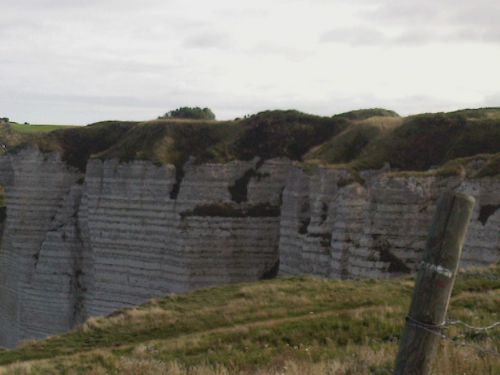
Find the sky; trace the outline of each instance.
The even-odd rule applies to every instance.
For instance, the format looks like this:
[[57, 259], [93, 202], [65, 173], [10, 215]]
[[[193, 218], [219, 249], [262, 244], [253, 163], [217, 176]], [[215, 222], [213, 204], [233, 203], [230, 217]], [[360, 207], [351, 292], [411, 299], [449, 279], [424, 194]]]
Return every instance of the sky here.
[[237, 0], [0, 0], [0, 117], [6, 116], [17, 122], [68, 124], [85, 124], [105, 119], [138, 120], [152, 119], [180, 106], [210, 107], [220, 119], [230, 119], [269, 109], [295, 109], [310, 113], [329, 115], [359, 108], [382, 107], [395, 110], [402, 115], [500, 105], [500, 1], [494, 0]]

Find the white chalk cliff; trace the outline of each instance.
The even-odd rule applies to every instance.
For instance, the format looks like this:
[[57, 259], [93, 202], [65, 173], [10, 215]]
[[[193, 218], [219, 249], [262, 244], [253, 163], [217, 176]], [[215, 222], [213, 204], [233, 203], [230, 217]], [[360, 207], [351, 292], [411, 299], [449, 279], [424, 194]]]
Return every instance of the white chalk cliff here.
[[184, 175], [180, 181], [173, 165], [158, 165], [148, 161], [119, 162], [115, 159], [108, 160], [90, 159], [84, 173], [67, 165], [57, 153], [43, 153], [34, 148], [27, 148], [15, 154], [8, 154], [0, 158], [0, 183], [5, 187], [7, 210], [0, 254], [0, 346], [11, 347], [24, 340], [65, 332], [91, 316], [107, 314], [117, 309], [142, 303], [153, 297], [224, 283], [256, 280], [282, 274], [310, 274], [336, 278], [385, 277], [414, 271], [419, 261], [438, 194], [449, 188], [473, 194], [477, 199], [476, 209], [461, 262], [463, 266], [492, 264], [500, 259], [500, 176], [477, 179], [454, 177], [396, 177], [380, 172], [362, 172], [363, 182], [353, 178], [346, 170], [321, 169], [309, 176], [286, 159], [235, 161], [224, 164], [196, 164], [191, 161], [183, 165]]

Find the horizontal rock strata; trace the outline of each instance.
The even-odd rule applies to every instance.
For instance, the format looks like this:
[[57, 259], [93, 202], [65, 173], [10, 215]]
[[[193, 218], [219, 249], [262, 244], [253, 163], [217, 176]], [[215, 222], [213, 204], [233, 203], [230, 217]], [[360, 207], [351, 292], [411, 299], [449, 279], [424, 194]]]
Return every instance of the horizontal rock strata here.
[[224, 283], [258, 280], [282, 274], [310, 274], [336, 278], [384, 277], [414, 272], [420, 258], [438, 194], [447, 189], [468, 192], [478, 199], [463, 255], [462, 266], [485, 265], [498, 261], [500, 252], [500, 177], [469, 179], [454, 177], [397, 177], [383, 172], [366, 172], [357, 177], [346, 171], [321, 168], [309, 175], [285, 159], [236, 161], [225, 164], [196, 164], [192, 159], [183, 165], [181, 174], [173, 165], [160, 166], [148, 161], [120, 163], [116, 160], [89, 160], [85, 173], [67, 166], [56, 153], [48, 154], [30, 148], [0, 158], [0, 182], [6, 190], [6, 208], [0, 256], [0, 346], [13, 346], [22, 341], [67, 331], [92, 316], [108, 314], [117, 309], [142, 303], [153, 297]]
[[500, 180], [499, 176], [477, 179], [465, 179], [457, 177], [399, 177], [386, 173], [364, 173], [362, 183], [351, 177], [349, 172], [323, 168], [311, 176], [299, 169], [294, 169], [290, 174], [284, 191], [280, 230], [280, 271], [285, 274], [309, 274], [337, 278], [377, 278], [414, 272], [419, 262], [434, 213], [436, 200], [440, 193], [446, 190], [462, 191], [474, 196], [477, 202], [465, 245], [461, 267], [489, 265], [500, 260]]
[[[7, 211], [0, 262], [0, 346], [12, 346], [26, 339], [39, 338], [66, 331], [91, 316], [108, 314], [119, 308], [140, 304], [153, 297], [224, 283], [250, 281], [273, 276], [277, 274], [281, 193], [291, 164], [286, 160], [235, 162], [224, 164], [185, 165], [183, 179], [179, 182], [173, 166], [158, 166], [144, 160], [122, 164], [115, 160], [90, 160], [85, 174], [67, 167], [57, 154], [46, 154], [30, 149], [4, 158], [0, 161], [1, 182], [6, 188]], [[171, 198], [172, 189], [179, 183], [176, 199]]]

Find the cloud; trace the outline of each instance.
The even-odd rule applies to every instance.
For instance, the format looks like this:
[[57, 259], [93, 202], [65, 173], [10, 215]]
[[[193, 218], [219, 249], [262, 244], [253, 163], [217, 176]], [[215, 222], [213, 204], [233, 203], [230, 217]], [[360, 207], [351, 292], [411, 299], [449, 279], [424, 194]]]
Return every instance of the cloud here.
[[290, 61], [296, 62], [300, 62], [304, 60], [313, 55], [313, 51], [310, 47], [304, 46], [299, 46], [268, 42], [266, 41], [262, 41], [253, 46], [249, 48], [242, 47], [241, 51], [242, 50], [251, 55], [276, 56], [284, 58]]
[[334, 29], [324, 32], [320, 37], [320, 42], [325, 43], [339, 43], [354, 46], [402, 46], [406, 47], [417, 46], [439, 43], [444, 44], [454, 43], [458, 44], [463, 43], [491, 43], [496, 44], [500, 43], [500, 28], [497, 30], [487, 30], [463, 28], [446, 30], [447, 29], [415, 28], [410, 28], [396, 33], [392, 32], [382, 31], [376, 27], [361, 26], [356, 28], [344, 28]]
[[496, 16], [500, 13], [500, 2], [493, 0], [478, 0], [474, 1], [462, 0], [444, 0], [440, 1], [430, 0], [411, 1], [407, 0], [379, 0], [376, 7], [364, 7], [359, 13], [366, 23], [375, 26], [381, 26], [387, 29], [396, 31], [396, 35], [385, 41], [392, 43], [402, 43], [406, 42], [420, 44], [436, 42], [447, 43], [475, 42], [496, 43], [500, 42], [500, 24]]
[[320, 40], [322, 42], [327, 42], [344, 43], [352, 45], [375, 45], [384, 44], [389, 41], [389, 37], [382, 32], [375, 28], [360, 26], [361, 27], [339, 28], [333, 29], [326, 32], [321, 35]]
[[229, 49], [232, 45], [232, 41], [229, 36], [221, 32], [205, 31], [190, 36], [185, 39], [183, 43], [184, 46], [189, 48], [210, 49], [208, 48], [219, 49]]
[[402, 113], [466, 106], [482, 105], [483, 98], [497, 91], [500, 81], [497, 64], [500, 59], [500, 26], [495, 17], [500, 13], [500, 2], [481, 0], [473, 2], [462, 0], [422, 1], [398, 0], [279, 0], [271, 2], [264, 0], [214, 0], [209, 2], [197, 0], [2, 0], [0, 19], [0, 115], [32, 122], [67, 122], [86, 123], [106, 118], [146, 119], [154, 117], [173, 108], [185, 105], [211, 106], [220, 118], [232, 118], [268, 108], [296, 108], [304, 111], [328, 114], [361, 107], [386, 106]]

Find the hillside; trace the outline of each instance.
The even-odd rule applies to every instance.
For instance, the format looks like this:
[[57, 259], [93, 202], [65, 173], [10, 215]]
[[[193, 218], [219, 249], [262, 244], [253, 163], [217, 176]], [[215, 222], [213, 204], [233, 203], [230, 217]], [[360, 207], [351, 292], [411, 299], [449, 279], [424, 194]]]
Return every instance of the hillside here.
[[[123, 161], [150, 160], [162, 164], [169, 163], [180, 167], [191, 157], [196, 162], [226, 162], [232, 160], [250, 160], [257, 156], [264, 160], [276, 157], [285, 157], [310, 164], [339, 165], [355, 170], [378, 169], [388, 163], [395, 171], [426, 171], [432, 168], [435, 173], [455, 174], [464, 171], [459, 166], [470, 160], [464, 159], [480, 155], [484, 163], [482, 171], [476, 171], [480, 176], [496, 174], [499, 170], [498, 161], [500, 150], [500, 108], [487, 108], [446, 113], [425, 114], [401, 118], [394, 112], [381, 109], [359, 110], [328, 117], [322, 117], [294, 111], [265, 111], [241, 120], [228, 121], [178, 120], [158, 120], [143, 122], [108, 121], [83, 127], [62, 127], [49, 133], [19, 130], [19, 126], [3, 126], [0, 137], [10, 150], [32, 143], [47, 151], [59, 150], [69, 163], [81, 169], [85, 168], [87, 159], [92, 156], [106, 159], [115, 157]], [[457, 160], [452, 166], [440, 171], [439, 167]]]
[[[37, 342], [28, 342], [17, 349], [0, 351], [1, 374], [10, 374], [228, 374], [390, 374], [413, 286], [413, 279], [409, 278], [386, 281], [337, 281], [309, 278], [280, 279], [206, 289], [183, 295], [172, 295], [136, 308], [121, 310], [107, 317], [92, 319], [68, 334]], [[481, 271], [471, 271], [459, 274], [449, 310], [449, 318], [462, 320], [475, 325], [485, 325], [498, 319], [500, 308], [500, 266]], [[482, 354], [472, 347], [442, 342], [434, 374], [497, 374], [500, 369], [500, 358], [490, 354]], [[446, 332], [450, 337], [458, 337], [457, 344], [464, 342], [488, 350], [500, 350], [500, 331], [496, 329], [482, 334], [454, 327]]]

